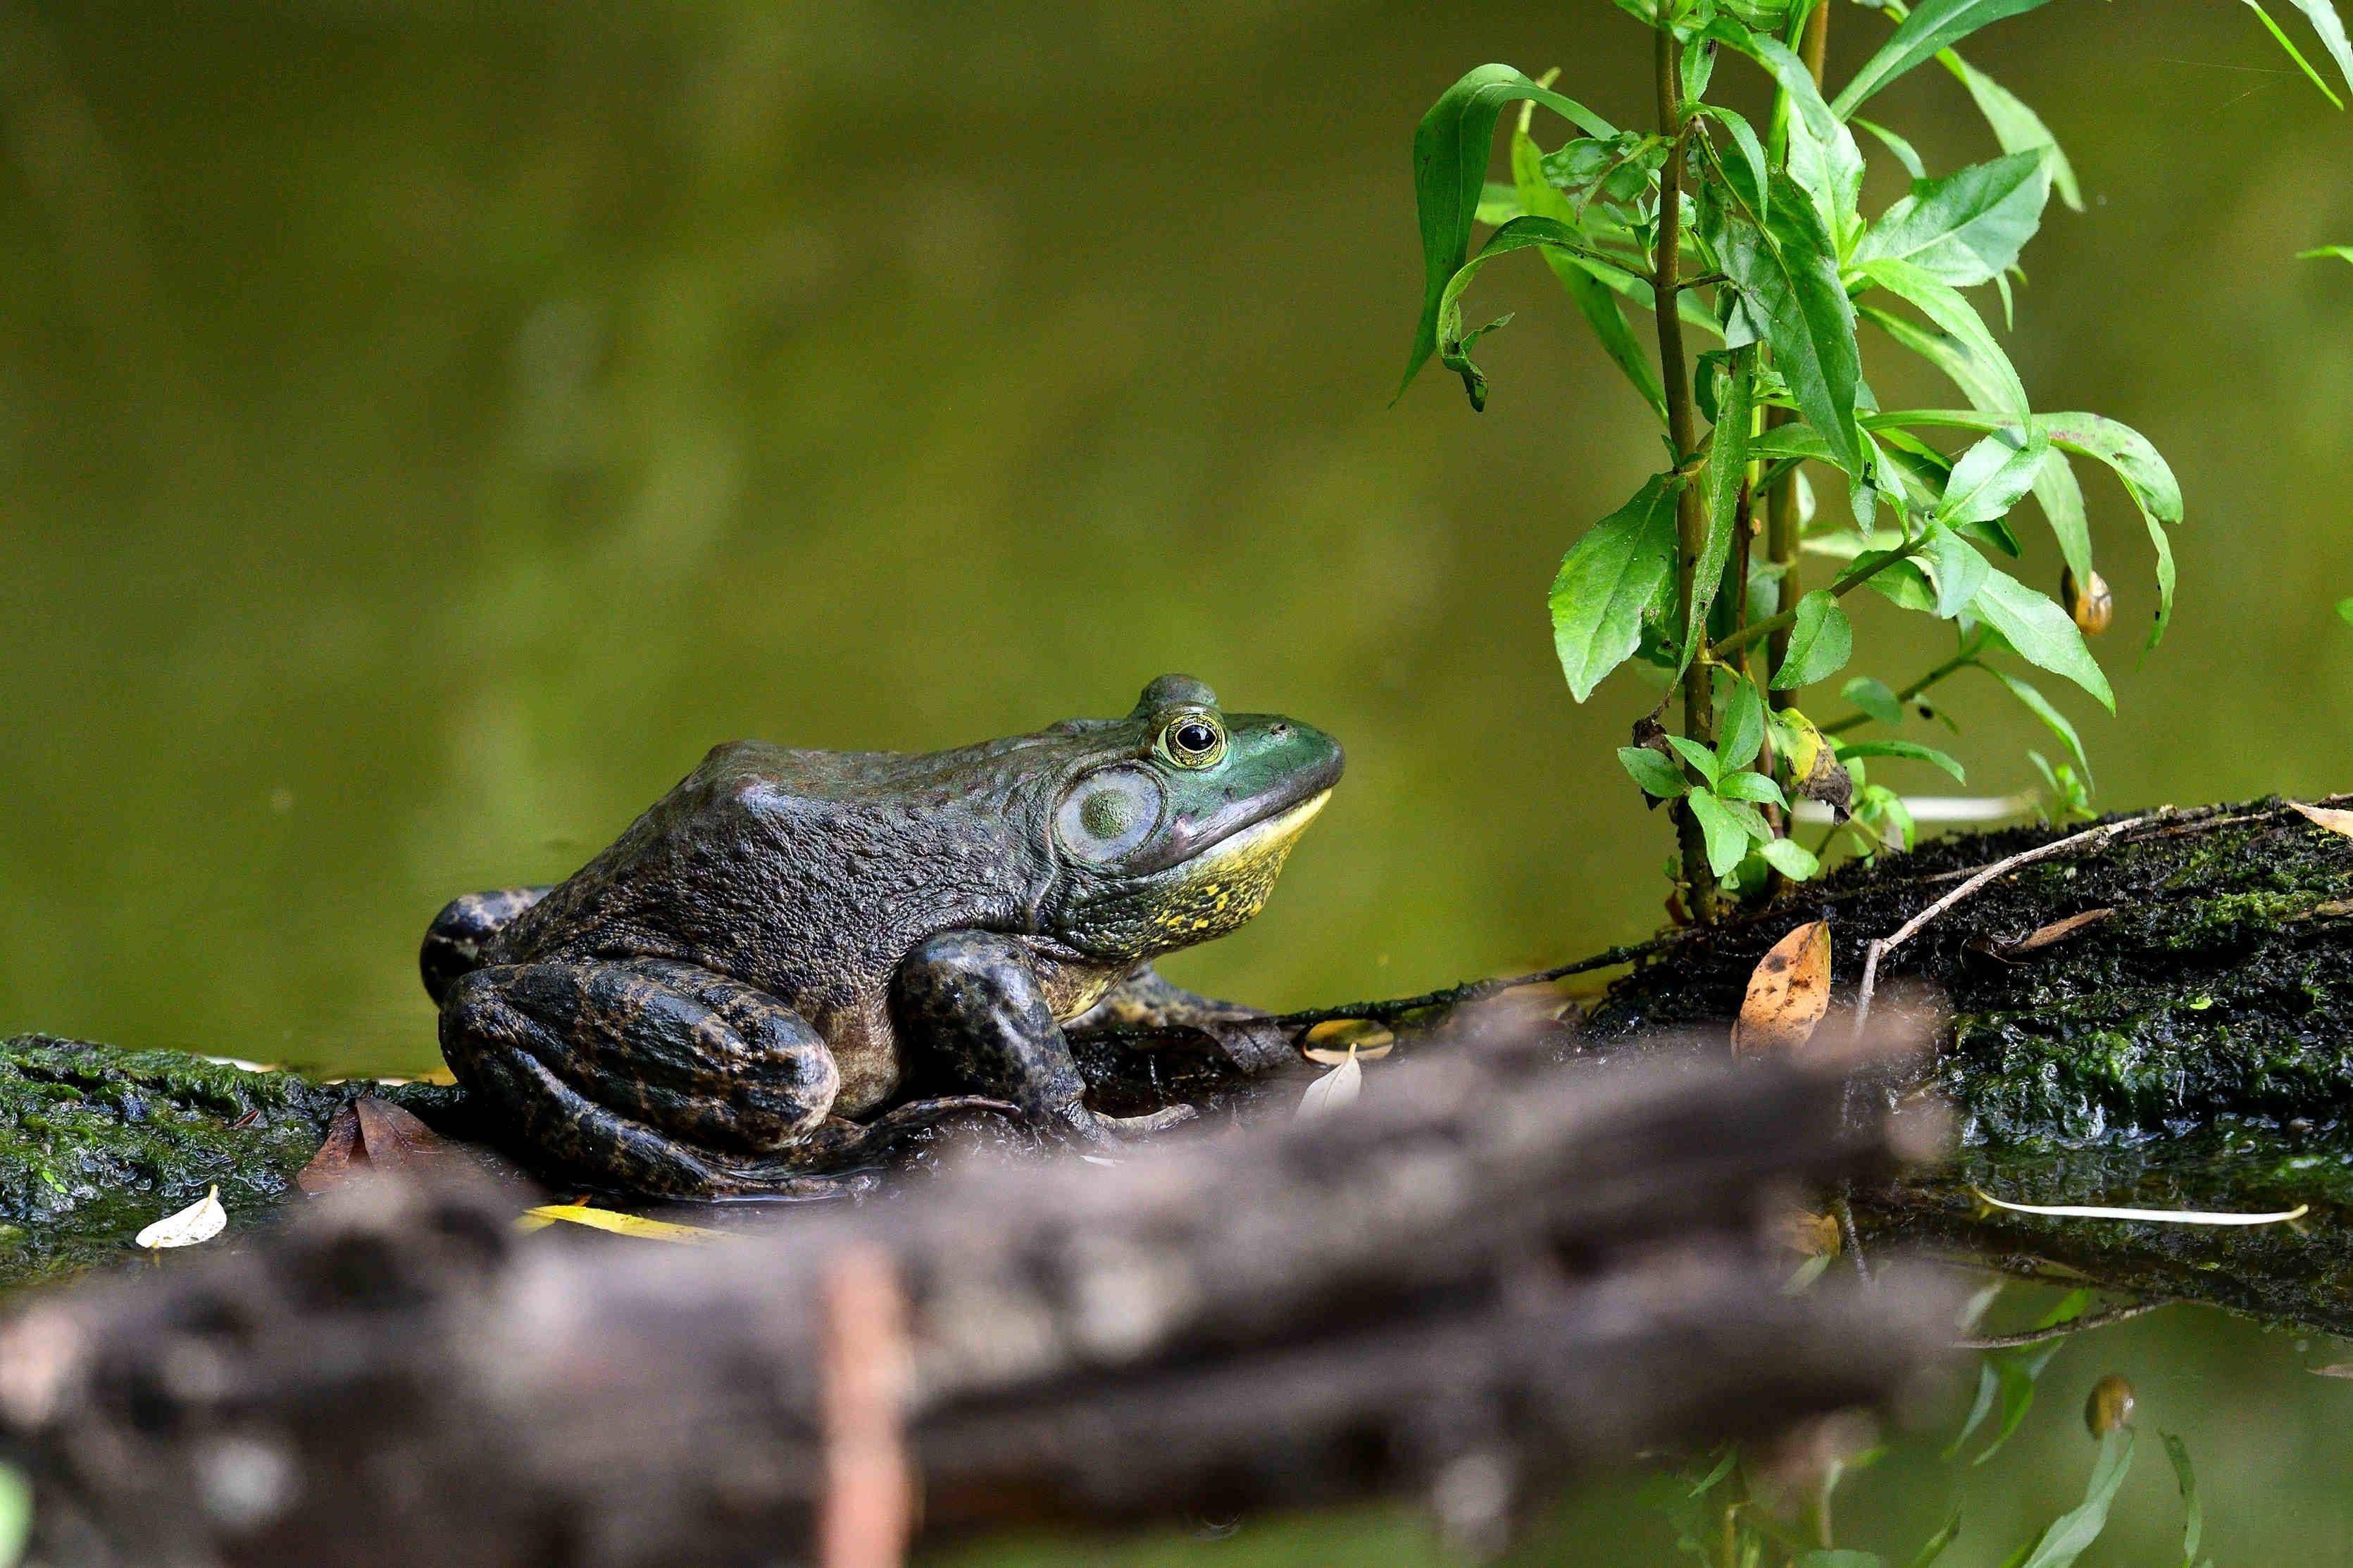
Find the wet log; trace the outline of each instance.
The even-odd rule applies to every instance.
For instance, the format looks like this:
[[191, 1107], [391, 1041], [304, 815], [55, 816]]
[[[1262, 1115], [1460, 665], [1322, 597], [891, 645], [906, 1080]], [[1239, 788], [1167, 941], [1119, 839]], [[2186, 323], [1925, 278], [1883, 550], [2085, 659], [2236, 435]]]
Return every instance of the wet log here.
[[1663, 1059], [1602, 1075], [1562, 1075], [1542, 1044], [1485, 1044], [1398, 1068], [1346, 1112], [1233, 1131], [1197, 1128], [1120, 1164], [977, 1157], [881, 1203], [768, 1211], [744, 1232], [691, 1249], [553, 1230], [518, 1237], [511, 1205], [376, 1180], [344, 1188], [283, 1229], [216, 1254], [40, 1294], [0, 1329], [0, 1448], [34, 1479], [42, 1560], [86, 1564], [765, 1563], [810, 1561], [815, 1539], [892, 1555], [911, 1479], [927, 1539], [1018, 1524], [1109, 1525], [1388, 1495], [1420, 1496], [1456, 1537], [1487, 1545], [1569, 1473], [1648, 1450], [1774, 1432], [1831, 1409], [1886, 1403], [1949, 1333], [1950, 1293], [1900, 1276], [1790, 1297], [1778, 1227], [1805, 1192], [1881, 1174], [1908, 1152], [1884, 1122], [1851, 1123], [1835, 1078], [1787, 1066]]

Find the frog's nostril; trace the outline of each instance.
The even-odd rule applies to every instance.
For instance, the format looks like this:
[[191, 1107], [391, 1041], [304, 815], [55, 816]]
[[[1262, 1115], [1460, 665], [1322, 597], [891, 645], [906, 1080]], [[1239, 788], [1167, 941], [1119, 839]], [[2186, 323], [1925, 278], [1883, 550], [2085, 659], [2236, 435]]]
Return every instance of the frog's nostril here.
[[1272, 738], [1279, 739], [1287, 737], [1291, 731], [1290, 726], [1286, 723], [1278, 722], [1271, 727], [1270, 733]]

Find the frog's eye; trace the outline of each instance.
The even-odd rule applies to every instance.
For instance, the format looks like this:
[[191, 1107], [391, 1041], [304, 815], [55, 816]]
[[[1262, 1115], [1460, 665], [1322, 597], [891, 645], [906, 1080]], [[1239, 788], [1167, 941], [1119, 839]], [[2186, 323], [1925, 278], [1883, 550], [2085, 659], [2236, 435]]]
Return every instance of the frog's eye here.
[[1135, 766], [1101, 769], [1081, 780], [1057, 809], [1055, 828], [1063, 846], [1076, 858], [1097, 865], [1115, 860], [1136, 849], [1157, 826], [1162, 807], [1161, 789], [1147, 771]]
[[1191, 711], [1177, 714], [1162, 729], [1157, 748], [1169, 762], [1189, 770], [1211, 767], [1225, 756], [1228, 737], [1222, 724], [1213, 713]]

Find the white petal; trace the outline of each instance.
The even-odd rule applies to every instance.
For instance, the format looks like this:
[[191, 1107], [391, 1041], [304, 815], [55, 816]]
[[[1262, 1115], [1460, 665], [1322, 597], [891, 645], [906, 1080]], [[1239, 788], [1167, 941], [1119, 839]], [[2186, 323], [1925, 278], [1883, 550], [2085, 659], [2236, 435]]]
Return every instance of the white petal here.
[[2091, 1205], [2041, 1205], [2012, 1203], [1999, 1199], [1972, 1185], [1971, 1192], [1983, 1202], [1998, 1209], [2039, 1215], [2128, 1220], [2214, 1226], [2258, 1226], [2286, 1222], [2300, 1218], [2310, 1211], [2307, 1204], [2284, 1211], [2256, 1213], [2147, 1209]]
[[205, 1198], [142, 1229], [133, 1240], [138, 1247], [153, 1248], [178, 1247], [200, 1244], [222, 1233], [228, 1220], [218, 1196], [217, 1185], [212, 1186]]

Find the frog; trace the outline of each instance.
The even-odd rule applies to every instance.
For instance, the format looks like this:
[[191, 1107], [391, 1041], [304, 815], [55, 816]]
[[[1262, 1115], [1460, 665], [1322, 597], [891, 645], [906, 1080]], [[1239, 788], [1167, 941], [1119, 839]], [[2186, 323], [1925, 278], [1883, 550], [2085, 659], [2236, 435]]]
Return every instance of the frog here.
[[1066, 720], [1029, 734], [924, 753], [799, 750], [751, 740], [723, 743], [564, 883], [498, 889], [454, 899], [431, 922], [418, 961], [448, 1067], [468, 1097], [543, 1167], [601, 1189], [668, 1198], [792, 1197], [831, 1191], [840, 1172], [871, 1169], [897, 1142], [966, 1115], [1000, 1116], [1050, 1142], [1113, 1148], [1186, 1119], [1187, 1106], [1120, 1118], [1090, 1108], [1071, 1043], [1091, 1026], [1176, 1025], [1252, 1014], [1173, 984], [1154, 967], [1166, 954], [1232, 932], [1261, 912], [1294, 844], [1328, 801], [1345, 766], [1341, 745], [1320, 730], [1281, 715], [1225, 712], [1210, 688], [1188, 675], [1156, 678], [1124, 718]]

